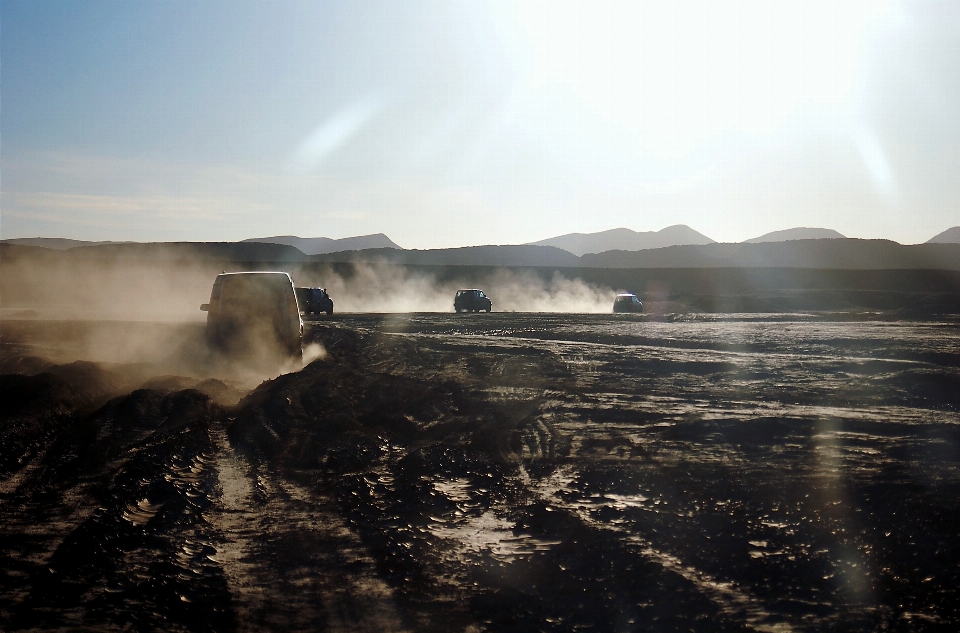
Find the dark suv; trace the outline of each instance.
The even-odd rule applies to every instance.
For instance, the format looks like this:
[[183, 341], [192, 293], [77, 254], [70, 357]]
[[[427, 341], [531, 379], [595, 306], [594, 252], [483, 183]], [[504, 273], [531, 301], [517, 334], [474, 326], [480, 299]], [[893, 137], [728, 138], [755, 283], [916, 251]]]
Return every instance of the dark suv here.
[[613, 307], [613, 313], [637, 313], [642, 312], [642, 304], [636, 295], [628, 293], [621, 293], [616, 296]]
[[489, 312], [492, 310], [492, 303], [482, 290], [474, 289], [458, 290], [455, 296], [454, 305], [455, 312], [467, 311], [470, 312], [484, 311]]
[[295, 290], [301, 313], [307, 315], [325, 313], [329, 316], [333, 314], [334, 309], [334, 305], [332, 300], [324, 288], [311, 288], [297, 287]]

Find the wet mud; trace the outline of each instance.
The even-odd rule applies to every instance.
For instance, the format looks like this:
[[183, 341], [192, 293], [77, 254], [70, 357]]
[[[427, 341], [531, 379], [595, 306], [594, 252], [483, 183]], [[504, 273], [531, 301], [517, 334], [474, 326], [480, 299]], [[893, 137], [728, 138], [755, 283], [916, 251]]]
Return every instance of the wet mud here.
[[[629, 315], [347, 315], [308, 323], [307, 340], [327, 353], [302, 369], [249, 386], [187, 365], [115, 364], [54, 348], [53, 323], [3, 327], [0, 388], [0, 628], [5, 630], [628, 631], [954, 630], [960, 622], [960, 333], [958, 323], [843, 320], [802, 315], [697, 316], [655, 321]], [[192, 340], [188, 325], [176, 340]]]

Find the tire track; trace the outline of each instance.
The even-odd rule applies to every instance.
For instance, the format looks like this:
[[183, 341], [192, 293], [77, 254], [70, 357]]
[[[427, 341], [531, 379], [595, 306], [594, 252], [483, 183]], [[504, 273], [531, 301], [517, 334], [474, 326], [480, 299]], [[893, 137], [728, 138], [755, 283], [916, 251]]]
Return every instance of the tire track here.
[[229, 444], [224, 430], [217, 428], [213, 435], [217, 450], [217, 469], [220, 491], [217, 513], [210, 518], [218, 533], [217, 553], [212, 557], [223, 569], [231, 595], [239, 630], [315, 630], [347, 632], [405, 631], [395, 604], [393, 591], [377, 574], [373, 558], [336, 512], [332, 501], [272, 472], [266, 471], [239, 456]]
[[[74, 486], [59, 497], [60, 504], [46, 503], [59, 511], [86, 509], [54, 524], [60, 538], [55, 549], [23, 583], [25, 596], [11, 610], [6, 622], [9, 629], [64, 629], [75, 630], [150, 629], [181, 630], [194, 627], [216, 632], [232, 629], [232, 617], [220, 569], [207, 558], [213, 551], [209, 527], [203, 517], [213, 489], [209, 429], [218, 412], [206, 396], [192, 390], [164, 396], [158, 392], [142, 391], [117, 400], [69, 432], [80, 438], [95, 439], [86, 452], [70, 441], [65, 444], [71, 449], [49, 463], [40, 482], [55, 489], [65, 481], [78, 479], [89, 487], [90, 496], [77, 499], [84, 486]], [[35, 492], [40, 501], [48, 494], [39, 483]]]

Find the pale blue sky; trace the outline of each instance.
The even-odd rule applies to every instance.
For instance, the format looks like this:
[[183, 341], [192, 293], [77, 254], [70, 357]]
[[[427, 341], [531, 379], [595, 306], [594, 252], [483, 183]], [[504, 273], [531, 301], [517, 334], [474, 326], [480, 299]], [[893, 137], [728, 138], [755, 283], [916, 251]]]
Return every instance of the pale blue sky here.
[[528, 242], [570, 232], [592, 232], [621, 226], [647, 231], [682, 222], [720, 241], [737, 241], [792, 226], [824, 226], [851, 236], [919, 243], [960, 221], [960, 3], [954, 2], [412, 2], [96, 2], [1, 1], [0, 8], [0, 229], [3, 238], [37, 236], [122, 240], [232, 240], [276, 234], [339, 237], [382, 232], [409, 248]]

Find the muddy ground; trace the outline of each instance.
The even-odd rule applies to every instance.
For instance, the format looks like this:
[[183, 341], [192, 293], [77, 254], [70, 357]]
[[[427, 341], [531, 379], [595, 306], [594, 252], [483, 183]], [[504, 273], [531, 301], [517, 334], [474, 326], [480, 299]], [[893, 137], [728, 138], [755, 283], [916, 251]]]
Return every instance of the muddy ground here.
[[[687, 316], [654, 322], [630, 315], [493, 314], [346, 315], [309, 324], [307, 338], [327, 352], [302, 370], [262, 382], [203, 360], [198, 325], [3, 321], [0, 348], [0, 628], [5, 630], [656, 631], [775, 630], [957, 630], [960, 614], [960, 328], [957, 322], [896, 322], [797, 315]], [[149, 338], [161, 342], [138, 348], [134, 341]]]

